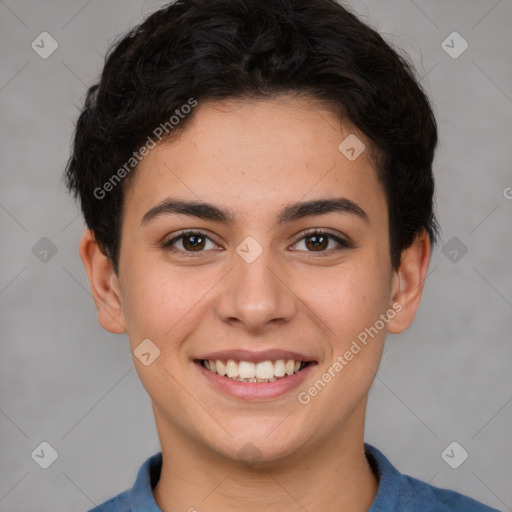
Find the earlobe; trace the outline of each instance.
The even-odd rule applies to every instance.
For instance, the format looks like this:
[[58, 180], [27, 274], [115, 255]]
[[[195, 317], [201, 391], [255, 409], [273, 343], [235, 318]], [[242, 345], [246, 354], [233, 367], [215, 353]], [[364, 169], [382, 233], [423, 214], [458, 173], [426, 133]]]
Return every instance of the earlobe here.
[[126, 332], [125, 321], [122, 306], [119, 282], [109, 259], [104, 255], [94, 237], [92, 231], [89, 229], [84, 232], [79, 247], [79, 253], [87, 273], [92, 295], [98, 311], [98, 321], [103, 328], [108, 331], [117, 334], [121, 334]]
[[391, 305], [398, 312], [394, 318], [388, 322], [387, 327], [388, 332], [395, 334], [399, 334], [408, 328], [412, 323], [420, 302], [430, 260], [430, 240], [427, 232], [424, 230], [416, 236], [411, 246], [403, 251], [400, 267], [395, 273], [393, 280], [393, 291], [391, 301]]

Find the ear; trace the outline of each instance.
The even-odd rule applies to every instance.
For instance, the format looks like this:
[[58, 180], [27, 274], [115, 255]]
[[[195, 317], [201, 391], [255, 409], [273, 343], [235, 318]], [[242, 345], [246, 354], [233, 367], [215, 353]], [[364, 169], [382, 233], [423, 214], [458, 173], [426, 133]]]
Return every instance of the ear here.
[[103, 328], [108, 331], [117, 334], [121, 334], [126, 332], [126, 328], [121, 299], [120, 287], [119, 282], [112, 265], [109, 259], [104, 255], [94, 237], [92, 232], [89, 228], [83, 235], [79, 247], [79, 253], [87, 273], [92, 295], [98, 311], [98, 321]]
[[394, 272], [391, 303], [392, 307], [398, 313], [387, 323], [387, 331], [393, 334], [398, 334], [406, 330], [412, 323], [420, 302], [430, 260], [431, 252], [430, 240], [427, 232], [424, 229], [421, 233], [417, 234], [411, 246], [403, 251], [401, 257], [401, 263], [398, 270]]

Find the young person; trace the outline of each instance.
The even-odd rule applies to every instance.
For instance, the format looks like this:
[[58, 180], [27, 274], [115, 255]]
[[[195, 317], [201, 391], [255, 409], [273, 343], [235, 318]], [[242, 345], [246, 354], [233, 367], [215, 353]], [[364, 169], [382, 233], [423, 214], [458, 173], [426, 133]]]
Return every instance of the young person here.
[[418, 307], [438, 227], [433, 210], [432, 162], [437, 141], [436, 120], [410, 66], [374, 31], [333, 0], [179, 0], [155, 12], [117, 43], [107, 58], [99, 84], [92, 86], [77, 124], [73, 152], [66, 170], [67, 186], [79, 199], [88, 228], [79, 245], [102, 327], [112, 333], [127, 333], [137, 372], [151, 399], [162, 451], [141, 465], [134, 487], [99, 506], [93, 511], [254, 511], [488, 511], [492, 509], [458, 493], [436, 487], [399, 473], [379, 450], [363, 441], [367, 396], [380, 362], [386, 333], [401, 333], [411, 325]]

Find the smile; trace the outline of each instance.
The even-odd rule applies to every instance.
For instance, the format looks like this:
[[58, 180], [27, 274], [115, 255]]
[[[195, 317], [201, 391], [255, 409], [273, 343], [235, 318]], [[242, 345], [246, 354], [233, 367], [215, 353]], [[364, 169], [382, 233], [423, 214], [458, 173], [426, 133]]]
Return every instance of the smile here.
[[201, 365], [206, 369], [213, 373], [231, 380], [239, 382], [254, 383], [268, 383], [276, 381], [298, 373], [307, 366], [309, 362], [290, 359], [267, 360], [255, 363], [256, 362], [242, 360], [238, 361], [232, 359], [224, 360], [216, 359], [218, 360], [201, 360]]
[[[315, 360], [290, 359], [291, 354], [286, 354], [288, 358], [278, 351], [274, 354], [267, 353], [265, 356], [261, 353], [257, 355], [246, 353], [235, 354], [231, 351], [233, 358], [226, 357], [226, 355], [219, 353], [211, 359], [195, 359], [195, 366], [213, 390], [240, 400], [252, 402], [272, 401], [287, 396], [302, 386], [305, 381], [311, 378], [310, 374], [318, 364]], [[252, 358], [252, 362], [243, 358]]]

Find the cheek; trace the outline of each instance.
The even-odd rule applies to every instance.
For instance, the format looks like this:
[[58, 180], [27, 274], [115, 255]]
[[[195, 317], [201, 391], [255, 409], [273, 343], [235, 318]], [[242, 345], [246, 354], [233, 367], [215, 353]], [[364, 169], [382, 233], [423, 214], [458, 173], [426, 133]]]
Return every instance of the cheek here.
[[349, 263], [332, 268], [322, 274], [317, 273], [313, 279], [303, 280], [300, 286], [302, 290], [301, 296], [306, 304], [314, 311], [323, 322], [329, 336], [334, 339], [335, 343], [343, 346], [347, 341], [355, 338], [362, 331], [373, 324], [388, 307], [387, 297], [389, 293], [384, 269], [373, 260], [371, 262], [362, 257], [355, 257]]
[[166, 361], [167, 366], [175, 367], [185, 355], [180, 349], [182, 344], [187, 342], [192, 332], [202, 323], [208, 323], [212, 317], [213, 299], [215, 295], [215, 286], [224, 273], [212, 268], [208, 272], [199, 266], [195, 270], [190, 267], [181, 271], [168, 264], [159, 264], [153, 261], [139, 267], [133, 266], [128, 270], [130, 279], [124, 290], [123, 308], [132, 351], [146, 338], [152, 340], [158, 347], [162, 356], [159, 362]]
[[[130, 283], [125, 289], [123, 305], [131, 350], [137, 372], [142, 383], [149, 395], [157, 401], [162, 400], [169, 406], [175, 406], [175, 398], [180, 396], [179, 387], [169, 373], [173, 373], [184, 361], [180, 361], [180, 344], [197, 320], [194, 316], [195, 307], [204, 291], [200, 286], [194, 286], [194, 280], [177, 272], [171, 272], [167, 269], [164, 273], [155, 264], [146, 266], [152, 271], [138, 272], [133, 266], [130, 270]], [[137, 360], [137, 353], [143, 352], [137, 347], [147, 338], [158, 348], [158, 356], [147, 366]], [[151, 344], [144, 352], [150, 352], [152, 357], [156, 353]]]
[[159, 271], [154, 265], [145, 267], [153, 270], [143, 272], [133, 268], [129, 269], [130, 281], [123, 294], [123, 307], [127, 326], [134, 343], [139, 339], [149, 338], [153, 340], [160, 346], [164, 347], [164, 341], [174, 336], [174, 330], [179, 328], [182, 323], [186, 323], [187, 315], [199, 299], [201, 290], [194, 291], [194, 278], [186, 278], [178, 273], [165, 272]]

